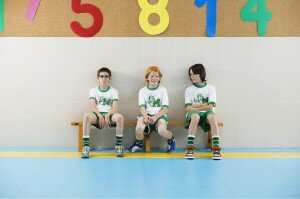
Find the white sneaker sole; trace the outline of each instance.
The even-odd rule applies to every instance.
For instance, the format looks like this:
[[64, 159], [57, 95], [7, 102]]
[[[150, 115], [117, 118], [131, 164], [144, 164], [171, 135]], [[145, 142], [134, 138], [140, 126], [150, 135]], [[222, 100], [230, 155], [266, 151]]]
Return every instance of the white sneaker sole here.
[[195, 158], [193, 157], [187, 157], [186, 155], [185, 159], [189, 160], [193, 160]]
[[212, 157], [213, 160], [221, 160], [223, 158], [221, 157]]

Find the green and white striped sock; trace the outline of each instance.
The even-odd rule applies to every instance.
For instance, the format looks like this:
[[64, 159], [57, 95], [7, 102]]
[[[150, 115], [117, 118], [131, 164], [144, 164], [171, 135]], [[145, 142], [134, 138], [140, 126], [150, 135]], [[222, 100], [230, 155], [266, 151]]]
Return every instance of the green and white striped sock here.
[[83, 136], [83, 146], [89, 146], [89, 136]]
[[194, 145], [195, 136], [193, 135], [188, 135], [188, 145]]
[[116, 140], [115, 145], [117, 146], [121, 146], [122, 142], [123, 135], [116, 135]]
[[212, 140], [213, 144], [212, 142], [213, 146], [219, 146], [219, 141], [220, 143], [219, 139], [219, 135], [214, 135], [213, 137], [212, 135]]

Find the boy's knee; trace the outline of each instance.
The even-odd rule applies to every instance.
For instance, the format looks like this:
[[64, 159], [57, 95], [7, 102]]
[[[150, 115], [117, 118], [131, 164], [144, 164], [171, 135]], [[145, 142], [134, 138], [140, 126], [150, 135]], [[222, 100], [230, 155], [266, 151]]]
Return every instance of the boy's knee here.
[[118, 114], [116, 118], [116, 122], [119, 123], [123, 122], [124, 120], [124, 119], [123, 115], [119, 114]]
[[143, 132], [144, 130], [143, 126], [139, 125], [137, 125], [136, 130], [137, 134], [139, 132]]
[[167, 129], [163, 127], [158, 127], [157, 131], [160, 135], [164, 135], [166, 133]]
[[88, 113], [84, 115], [84, 122], [89, 122], [90, 124], [91, 120], [91, 117], [89, 113]]
[[216, 121], [216, 116], [213, 114], [209, 114], [207, 117], [207, 119], [209, 122], [210, 123], [215, 123]]
[[200, 119], [199, 115], [195, 113], [196, 114], [192, 114], [191, 117], [191, 121], [196, 121], [197, 123]]

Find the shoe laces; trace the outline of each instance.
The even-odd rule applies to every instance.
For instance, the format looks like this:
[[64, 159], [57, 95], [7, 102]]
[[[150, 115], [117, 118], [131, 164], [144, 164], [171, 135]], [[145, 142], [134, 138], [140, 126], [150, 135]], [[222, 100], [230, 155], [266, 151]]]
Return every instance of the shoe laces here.
[[122, 152], [124, 148], [123, 146], [116, 146], [115, 148], [117, 153], [122, 153]]
[[86, 153], [84, 154], [89, 153], [89, 148], [90, 147], [86, 146], [84, 147], [83, 148], [83, 153]]
[[195, 147], [193, 146], [188, 146], [184, 149], [186, 150], [186, 154], [193, 154], [195, 150]]
[[218, 146], [214, 146], [212, 150], [213, 150], [213, 154], [217, 154], [220, 155], [220, 150], [222, 149]]

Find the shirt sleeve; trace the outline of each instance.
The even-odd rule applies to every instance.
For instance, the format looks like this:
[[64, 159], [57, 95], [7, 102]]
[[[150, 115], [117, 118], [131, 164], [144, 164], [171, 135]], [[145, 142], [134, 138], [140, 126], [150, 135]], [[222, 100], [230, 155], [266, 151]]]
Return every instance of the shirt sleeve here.
[[112, 101], [119, 101], [119, 99], [118, 90], [114, 89], [113, 96], [112, 97]]
[[143, 90], [142, 88], [139, 92], [139, 107], [142, 108], [140, 107], [145, 107], [146, 109], [146, 103], [144, 95], [145, 97], [145, 95], [143, 91]]
[[167, 91], [164, 87], [163, 91], [162, 106], [162, 107], [166, 107], [169, 108], [169, 101]]
[[92, 99], [94, 99], [97, 104], [96, 96], [96, 93], [94, 89], [91, 89], [90, 92], [89, 98]]
[[215, 108], [216, 104], [216, 91], [214, 87], [212, 86], [209, 93], [208, 100], [208, 104], [212, 104]]
[[191, 105], [192, 105], [192, 101], [190, 93], [188, 89], [188, 87], [185, 91], [185, 107]]

